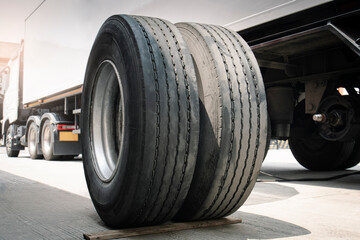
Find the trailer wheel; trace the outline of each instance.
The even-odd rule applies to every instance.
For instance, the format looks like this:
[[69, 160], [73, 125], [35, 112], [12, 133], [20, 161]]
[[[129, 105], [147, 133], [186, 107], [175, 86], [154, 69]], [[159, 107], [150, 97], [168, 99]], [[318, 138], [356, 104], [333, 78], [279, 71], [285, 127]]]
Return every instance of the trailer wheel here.
[[104, 222], [111, 227], [130, 227], [157, 224], [171, 219], [182, 205], [189, 189], [195, 167], [199, 132], [199, 109], [196, 83], [192, 60], [185, 43], [175, 26], [161, 19], [117, 15], [109, 18], [102, 26], [93, 45], [88, 62], [82, 96], [82, 154], [86, 179], [91, 198], [98, 213]]
[[267, 133], [266, 146], [265, 150], [264, 159], [264, 161], [268, 153], [270, 147], [271, 141], [271, 136], [272, 132], [271, 129], [272, 131], [271, 126], [271, 122], [269, 114], [268, 113], [268, 118], [267, 116], [268, 122]]
[[259, 67], [251, 50], [244, 40], [236, 33], [221, 27], [191, 23], [180, 23], [176, 25], [187, 43], [195, 63], [200, 101], [200, 136], [196, 169], [189, 193], [181, 209], [176, 216], [176, 221], [220, 218], [236, 211], [245, 201], [253, 188], [263, 160], [267, 143], [267, 127], [268, 123], [265, 91]]
[[[289, 142], [289, 146], [296, 160], [304, 167], [310, 170], [319, 171], [324, 171], [341, 170], [353, 151], [355, 142], [353, 141], [348, 142], [330, 141], [323, 139], [317, 134], [314, 123], [310, 115], [306, 115], [304, 112], [305, 108], [305, 101], [301, 101], [295, 108], [294, 115], [294, 121], [288, 141]], [[307, 134], [304, 136], [299, 136], [295, 135], [296, 132], [305, 133]]]
[[358, 140], [355, 140], [355, 144], [352, 152], [350, 156], [343, 164], [338, 167], [338, 170], [344, 170], [348, 168], [351, 168], [359, 164], [360, 160], [360, 139], [356, 139]]
[[43, 155], [46, 160], [55, 160], [59, 158], [61, 156], [54, 155], [54, 133], [51, 128], [50, 120], [46, 120], [43, 125], [42, 127], [41, 134], [41, 144]]
[[18, 157], [20, 151], [18, 150], [14, 150], [13, 147], [13, 140], [12, 140], [14, 136], [14, 127], [15, 126], [11, 125], [7, 128], [6, 135], [6, 152], [8, 157]]
[[31, 159], [37, 159], [42, 158], [42, 154], [38, 154], [37, 139], [39, 129], [35, 122], [32, 122], [29, 127], [28, 134], [28, 140], [27, 138], [28, 145], [28, 149]]
[[354, 147], [354, 142], [332, 142], [319, 138], [289, 138], [289, 144], [290, 148], [296, 160], [304, 167], [310, 170], [317, 171], [330, 171], [343, 169], [342, 165], [346, 162], [350, 155]]

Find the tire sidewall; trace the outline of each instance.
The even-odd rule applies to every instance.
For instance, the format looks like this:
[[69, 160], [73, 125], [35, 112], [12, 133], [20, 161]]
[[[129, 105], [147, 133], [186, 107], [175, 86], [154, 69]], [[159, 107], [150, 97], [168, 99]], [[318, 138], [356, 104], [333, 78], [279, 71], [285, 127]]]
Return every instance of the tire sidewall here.
[[[7, 140], [7, 139], [10, 134], [11, 138], [14, 136], [14, 129], [13, 125], [11, 125], [7, 128], [6, 135], [6, 141], [5, 139], [6, 143], [5, 141], [6, 145], [7, 145]], [[10, 151], [8, 148], [8, 146], [7, 146], [6, 147], [6, 151], [8, 156], [12, 156], [14, 151], [12, 148], [13, 148], [13, 141], [11, 141]]]
[[[34, 122], [32, 124], [31, 122], [28, 132], [28, 140], [27, 138], [28, 143], [28, 147], [29, 153], [32, 159], [34, 159], [38, 157], [37, 152], [36, 146], [37, 142], [36, 144], [37, 134], [38, 128]], [[35, 147], [33, 148], [30, 147], [30, 140], [33, 128], [34, 130], [35, 128]]]
[[[125, 211], [130, 208], [130, 201], [125, 201], [126, 198], [132, 198], [136, 189], [129, 186], [135, 186], [139, 173], [135, 169], [141, 167], [140, 157], [138, 156], [141, 151], [141, 141], [139, 131], [142, 131], [141, 121], [142, 103], [141, 95], [135, 93], [142, 90], [141, 78], [143, 78], [138, 55], [139, 51], [134, 44], [136, 40], [133, 35], [128, 30], [127, 22], [114, 16], [107, 20], [100, 30], [93, 46], [88, 62], [83, 89], [82, 102], [82, 134], [84, 169], [89, 191], [94, 204], [100, 216], [104, 219], [111, 218], [113, 211]], [[122, 88], [124, 122], [123, 131], [123, 151], [117, 167], [113, 176], [110, 181], [102, 181], [98, 175], [95, 168], [94, 161], [95, 157], [92, 144], [91, 119], [91, 109], [97, 72], [101, 63], [109, 59], [115, 66], [119, 74]]]
[[[41, 129], [41, 145], [44, 158], [48, 160], [52, 160], [54, 156], [53, 154], [54, 150], [54, 135], [51, 126], [50, 120], [48, 118], [44, 123]], [[45, 129], [48, 128], [49, 128], [50, 138], [50, 148], [48, 152], [45, 150], [44, 146], [45, 142], [44, 139]]]

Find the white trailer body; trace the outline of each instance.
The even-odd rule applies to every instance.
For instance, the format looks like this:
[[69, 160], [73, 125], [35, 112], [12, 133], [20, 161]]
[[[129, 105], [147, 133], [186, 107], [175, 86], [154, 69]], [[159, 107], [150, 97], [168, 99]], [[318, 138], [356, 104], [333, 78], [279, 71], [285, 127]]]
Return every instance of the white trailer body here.
[[[7, 89], [6, 103], [18, 104], [17, 116], [4, 116], [3, 126], [8, 156], [15, 157], [27, 146], [32, 159], [41, 158], [52, 160], [82, 153], [85, 175], [92, 200], [102, 220], [111, 227], [133, 227], [157, 224], [171, 220], [189, 221], [224, 217], [235, 212], [246, 200], [254, 186], [271, 139], [289, 140], [289, 146], [298, 162], [310, 170], [342, 170], [360, 163], [360, 32], [352, 23], [360, 21], [360, 2], [354, 0], [340, 1], [273, 0], [260, 2], [245, 1], [146, 1], [133, 3], [122, 1], [66, 1], [45, 0], [26, 20], [24, 50], [9, 71], [18, 71], [18, 81]], [[339, 88], [345, 88], [348, 94], [342, 94]], [[18, 99], [12, 102], [10, 96]]]
[[7, 76], [4, 77], [5, 83], [6, 93], [4, 97], [3, 104], [3, 117], [4, 115], [3, 122], [7, 121], [11, 123], [15, 122], [18, 118], [19, 94], [19, 76], [20, 60], [18, 56], [15, 57], [9, 61], [8, 66]]
[[[323, 0], [310, 1], [302, 0], [274, 0], [254, 3], [250, 0], [235, 1], [231, 0], [219, 2], [215, 0], [203, 1], [196, 1], [186, 0], [182, 1], [150, 0], [140, 2], [109, 0], [104, 1], [70, 0], [59, 1], [53, 0], [45, 0], [25, 19], [25, 38], [16, 61], [11, 63], [8, 67], [10, 75], [14, 78], [6, 89], [3, 89], [5, 101], [3, 107], [2, 127], [3, 143], [5, 145], [5, 135], [10, 125], [15, 125], [11, 138], [20, 147], [19, 138], [25, 134], [25, 139], [22, 144], [27, 146], [27, 136], [29, 124], [34, 120], [41, 127], [42, 122], [38, 118], [42, 116], [50, 118], [45, 112], [56, 112], [66, 116], [59, 119], [55, 117], [53, 121], [57, 124], [70, 123], [75, 119], [68, 119], [72, 112], [71, 108], [78, 107], [81, 94], [85, 71], [91, 47], [100, 27], [107, 18], [115, 14], [144, 15], [166, 19], [172, 22], [200, 22], [225, 26], [233, 30], [237, 31], [324, 3], [330, 0]], [[77, 137], [69, 136], [61, 139], [70, 141], [77, 140]], [[18, 132], [18, 126], [24, 126]], [[79, 124], [75, 121], [75, 129]]]
[[108, 17], [115, 14], [123, 14], [151, 16], [166, 19], [172, 22], [200, 22], [225, 26], [236, 31], [246, 28], [307, 8], [326, 2], [329, 0], [308, 1], [304, 0], [287, 0], [255, 1], [249, 0], [235, 1], [231, 0], [221, 1], [214, 0], [206, 1], [194, 1], [188, 0], [178, 1], [158, 0], [136, 1], [117, 0], [95, 1], [79, 0], [75, 1], [69, 0], [60, 1], [52, 0], [46, 0], [41, 5], [25, 22], [24, 75], [23, 103], [33, 102], [44, 97], [78, 85], [82, 84], [89, 53], [99, 28]]

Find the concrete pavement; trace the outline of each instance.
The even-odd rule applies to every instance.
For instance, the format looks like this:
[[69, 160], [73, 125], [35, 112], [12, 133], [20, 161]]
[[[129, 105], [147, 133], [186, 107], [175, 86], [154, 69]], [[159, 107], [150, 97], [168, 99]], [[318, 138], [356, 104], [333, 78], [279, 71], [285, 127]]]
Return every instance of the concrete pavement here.
[[[330, 181], [303, 181], [276, 182], [276, 178], [261, 174], [254, 190], [245, 204], [233, 217], [243, 218], [243, 223], [239, 224], [212, 228], [191, 230], [163, 234], [135, 237], [130, 239], [305, 239], [360, 239], [360, 230], [359, 226], [360, 218], [360, 174], [353, 175], [348, 177]], [[0, 239], [82, 239], [82, 234], [103, 231], [107, 230], [99, 218], [89, 198], [84, 177], [81, 160], [59, 161], [31, 160], [24, 151], [19, 158], [7, 158], [2, 148], [0, 154]], [[296, 179], [305, 178], [322, 178], [360, 170], [360, 165], [347, 171], [335, 172], [309, 172], [296, 163], [289, 150], [270, 150], [262, 168], [264, 173], [286, 178]]]

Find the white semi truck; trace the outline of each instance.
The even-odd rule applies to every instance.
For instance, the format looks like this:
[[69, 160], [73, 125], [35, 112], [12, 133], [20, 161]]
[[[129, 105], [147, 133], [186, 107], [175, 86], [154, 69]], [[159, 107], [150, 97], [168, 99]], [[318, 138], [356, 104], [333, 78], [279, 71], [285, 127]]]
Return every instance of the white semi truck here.
[[18, 56], [10, 62], [9, 71], [3, 74], [8, 83], [5, 93], [2, 125], [3, 139], [9, 156], [16, 157], [27, 145], [31, 158], [51, 159], [82, 154], [86, 179], [91, 197], [97, 211], [105, 223], [112, 227], [136, 226], [158, 224], [172, 219], [182, 221], [218, 218], [231, 214], [244, 203], [252, 189], [266, 153], [270, 138], [287, 139], [295, 158], [305, 167], [312, 170], [334, 170], [352, 167], [360, 161], [359, 135], [360, 127], [359, 75], [360, 69], [359, 30], [360, 6], [357, 1], [332, 1], [278, 0], [262, 2], [244, 1], [141, 1], [65, 1], [45, 0], [26, 20], [25, 38]]

